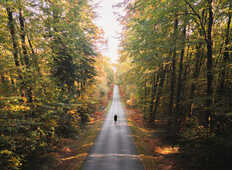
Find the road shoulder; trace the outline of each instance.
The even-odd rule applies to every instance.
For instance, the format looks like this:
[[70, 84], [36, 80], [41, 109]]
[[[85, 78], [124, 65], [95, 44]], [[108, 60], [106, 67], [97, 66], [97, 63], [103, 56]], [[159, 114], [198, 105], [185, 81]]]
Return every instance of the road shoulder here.
[[104, 119], [112, 103], [112, 99], [111, 98], [108, 102], [107, 106], [104, 110], [99, 113], [97, 117], [88, 124], [81, 132], [78, 138], [79, 139], [63, 139], [61, 143], [60, 144], [60, 148], [56, 154], [57, 154], [57, 165], [55, 169], [58, 170], [81, 170], [84, 163], [92, 146], [94, 145], [94, 142], [99, 132], [104, 121]]
[[[172, 146], [166, 142], [164, 142], [165, 135], [165, 131], [161, 128], [151, 128], [147, 127], [145, 122], [143, 120], [143, 113], [133, 108], [129, 108], [126, 104], [124, 99], [121, 97], [121, 102], [123, 105], [124, 110], [128, 120], [128, 126], [130, 127], [134, 142], [135, 142], [136, 148], [140, 158], [145, 170], [175, 170], [176, 158], [178, 154], [178, 148]], [[120, 96], [123, 96], [122, 93]]]

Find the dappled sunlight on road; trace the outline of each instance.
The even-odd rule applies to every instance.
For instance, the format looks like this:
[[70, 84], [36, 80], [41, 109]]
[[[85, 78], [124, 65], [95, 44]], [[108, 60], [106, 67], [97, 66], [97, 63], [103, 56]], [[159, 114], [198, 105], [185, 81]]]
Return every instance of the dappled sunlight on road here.
[[110, 154], [92, 154], [88, 156], [90, 157], [97, 158], [112, 157], [124, 158], [125, 157], [133, 159], [139, 159], [139, 155], [128, 154], [124, 154], [110, 153], [112, 154], [108, 153]]
[[[92, 148], [91, 147], [90, 153], [87, 157], [85, 162], [81, 170], [98, 170], [96, 169], [103, 170], [144, 170], [143, 166], [140, 161], [141, 160], [139, 155], [137, 155], [136, 148], [133, 142], [133, 139], [130, 132], [130, 128], [128, 126], [126, 117], [121, 103], [119, 99], [119, 90], [117, 85], [114, 88], [112, 104], [105, 118], [105, 120]], [[114, 121], [114, 116], [117, 115], [117, 121]]]
[[111, 153], [107, 154], [93, 154], [89, 155], [89, 157], [96, 158], [115, 157], [121, 158], [125, 157], [135, 159], [151, 159], [155, 160], [158, 159], [159, 156], [161, 156], [163, 155], [159, 155], [157, 156], [156, 154], [155, 156], [151, 155], [147, 155], [141, 154], [137, 155], [129, 154], [120, 154], [114, 153]]
[[127, 127], [127, 123], [125, 122], [121, 122], [119, 121], [111, 125], [114, 126], [122, 126], [120, 127], [125, 126]]
[[140, 159], [151, 159], [156, 160], [157, 158], [157, 156], [147, 155], [141, 154], [139, 155]]
[[68, 157], [61, 159], [61, 161], [64, 161], [74, 159], [78, 159], [82, 157], [85, 157], [89, 154], [87, 153], [82, 153], [80, 154]]

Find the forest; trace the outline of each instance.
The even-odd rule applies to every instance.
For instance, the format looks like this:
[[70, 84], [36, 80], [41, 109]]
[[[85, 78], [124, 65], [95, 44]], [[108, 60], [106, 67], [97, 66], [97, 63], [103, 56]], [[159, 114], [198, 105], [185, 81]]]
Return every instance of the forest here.
[[131, 107], [139, 109], [143, 114], [143, 118], [151, 128], [163, 125], [168, 134], [168, 139], [175, 145], [180, 146], [180, 151], [185, 159], [189, 169], [193, 168], [198, 169], [232, 169], [230, 164], [232, 149], [231, 135], [232, 123], [232, 26], [231, 20], [232, 10], [232, 0], [195, 0], [147, 0], [145, 1], [135, 0], [119, 4], [126, 8], [126, 15], [121, 17], [120, 21], [124, 26], [121, 45], [119, 62], [117, 66], [117, 81], [125, 94], [127, 104]]
[[110, 56], [103, 56], [97, 44], [104, 46], [103, 30], [98, 27], [94, 21], [96, 14], [90, 0], [0, 0], [0, 170], [33, 170], [42, 169], [42, 164], [49, 164], [52, 154], [56, 152], [64, 139], [80, 140], [81, 133], [88, 128], [88, 124], [110, 103], [113, 84], [118, 85], [126, 107], [138, 110], [142, 115], [142, 120], [147, 129], [153, 129], [162, 128], [165, 132], [165, 138], [171, 145], [179, 148], [178, 153], [185, 164], [176, 169], [197, 170], [218, 170], [231, 169], [232, 147], [232, 23], [232, 0], [124, 0], [113, 8], [125, 8], [125, 14], [119, 13], [118, 19], [123, 27], [120, 39], [121, 40], [118, 63], [114, 64], [110, 61]]
[[96, 41], [101, 41], [101, 31], [93, 22], [95, 15], [87, 0], [69, 0], [65, 1], [47, 0], [4, 0], [0, 2], [0, 170], [35, 169], [42, 168], [42, 164], [50, 157], [49, 153], [54, 152], [61, 139], [66, 138], [77, 138], [80, 132], [91, 119], [94, 116], [95, 110], [99, 110], [106, 98], [113, 80], [113, 71], [109, 59], [101, 55], [96, 48]]

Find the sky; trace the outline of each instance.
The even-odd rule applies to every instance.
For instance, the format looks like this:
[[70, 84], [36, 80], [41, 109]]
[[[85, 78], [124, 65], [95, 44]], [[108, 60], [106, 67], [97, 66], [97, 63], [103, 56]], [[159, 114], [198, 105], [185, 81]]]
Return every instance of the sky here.
[[107, 39], [107, 48], [101, 50], [102, 54], [105, 56], [109, 57], [113, 63], [116, 63], [119, 56], [118, 51], [120, 43], [119, 36], [122, 30], [122, 26], [117, 20], [117, 15], [115, 15], [115, 12], [121, 14], [123, 14], [123, 12], [122, 8], [118, 8], [112, 7], [115, 5], [120, 2], [122, 2], [122, 0], [94, 0], [95, 3], [99, 3], [99, 7], [95, 9], [93, 10], [95, 10], [98, 17], [95, 20], [96, 25], [104, 30], [104, 37], [106, 41]]

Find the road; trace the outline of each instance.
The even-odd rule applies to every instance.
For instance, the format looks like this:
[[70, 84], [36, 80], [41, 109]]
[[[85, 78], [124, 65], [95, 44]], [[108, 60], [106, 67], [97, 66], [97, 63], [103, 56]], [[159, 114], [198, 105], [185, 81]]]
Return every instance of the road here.
[[[95, 141], [95, 143], [90, 152], [83, 166], [82, 170], [144, 170], [143, 166], [136, 154], [136, 150], [126, 118], [123, 109], [122, 105], [119, 98], [119, 93], [118, 86], [115, 86], [114, 88], [112, 106], [107, 114], [101, 130], [98, 136]], [[118, 115], [118, 121], [115, 123], [113, 119], [115, 113]]]

